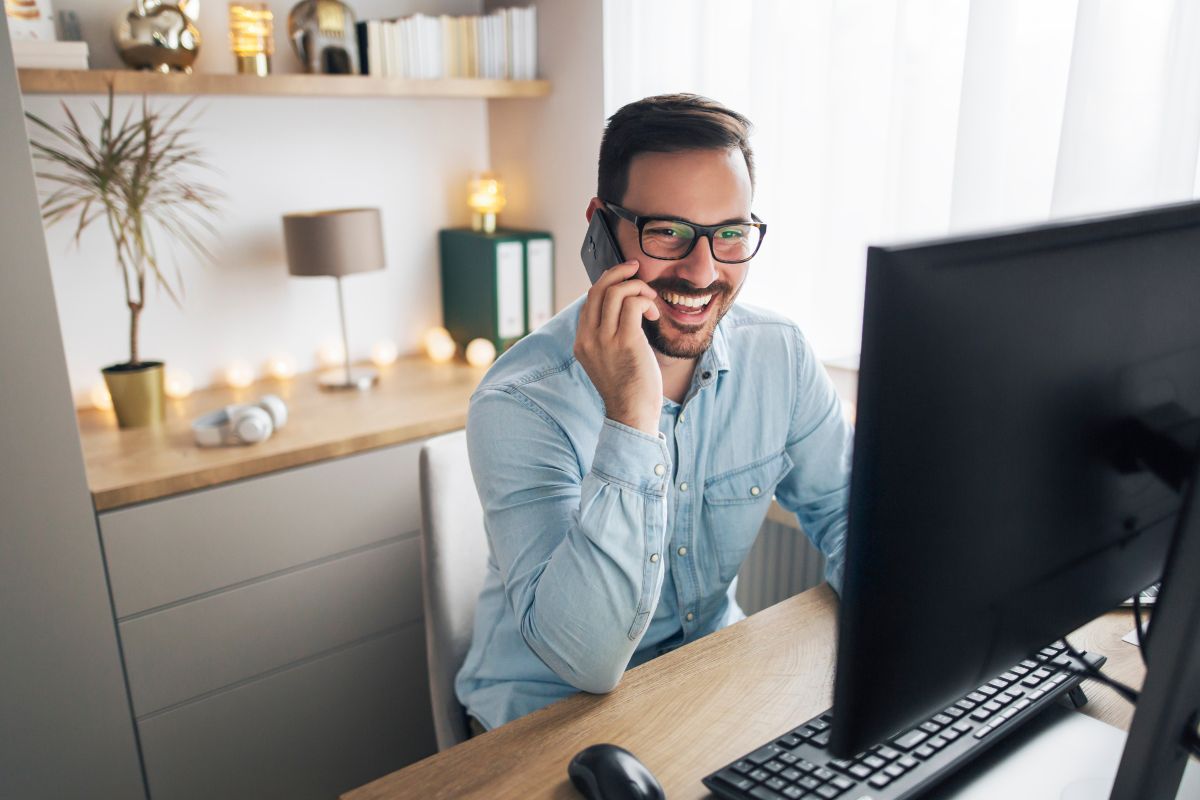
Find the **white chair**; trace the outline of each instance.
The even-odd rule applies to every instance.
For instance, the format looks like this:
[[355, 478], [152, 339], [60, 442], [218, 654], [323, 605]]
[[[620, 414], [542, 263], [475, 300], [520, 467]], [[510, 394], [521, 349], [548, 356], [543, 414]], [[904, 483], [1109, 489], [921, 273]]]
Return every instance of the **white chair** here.
[[455, 679], [471, 643], [475, 608], [485, 578], [488, 551], [482, 510], [473, 481], [468, 458], [465, 431], [460, 431], [430, 439], [421, 450], [419, 466], [422, 509], [421, 555], [428, 671], [434, 724], [439, 752], [465, 740], [470, 736], [465, 710], [457, 700], [454, 688]]

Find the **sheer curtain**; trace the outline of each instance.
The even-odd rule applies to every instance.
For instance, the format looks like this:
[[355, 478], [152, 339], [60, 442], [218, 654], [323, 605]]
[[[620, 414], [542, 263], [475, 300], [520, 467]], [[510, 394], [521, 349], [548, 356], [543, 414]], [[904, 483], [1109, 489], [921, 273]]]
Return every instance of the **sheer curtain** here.
[[865, 246], [1193, 198], [1200, 189], [1200, 3], [1188, 0], [828, 0], [604, 0], [605, 113], [646, 95], [688, 90], [712, 97], [747, 115], [756, 124], [753, 141], [759, 166], [755, 210], [771, 227], [742, 295], [747, 301], [778, 310], [799, 321], [823, 359], [852, 355], [859, 349]]

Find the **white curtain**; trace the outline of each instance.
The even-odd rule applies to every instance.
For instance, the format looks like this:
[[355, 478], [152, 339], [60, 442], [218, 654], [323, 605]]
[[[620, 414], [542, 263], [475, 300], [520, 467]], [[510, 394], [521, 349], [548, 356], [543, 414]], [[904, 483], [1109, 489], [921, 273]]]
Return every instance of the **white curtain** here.
[[704, 93], [747, 115], [755, 124], [753, 143], [759, 167], [755, 210], [771, 227], [742, 295], [747, 301], [781, 311], [799, 322], [823, 359], [858, 353], [866, 246], [1188, 199], [1200, 191], [1200, 4], [1193, 0], [668, 0], [604, 0], [605, 113], [643, 96], [680, 91]]

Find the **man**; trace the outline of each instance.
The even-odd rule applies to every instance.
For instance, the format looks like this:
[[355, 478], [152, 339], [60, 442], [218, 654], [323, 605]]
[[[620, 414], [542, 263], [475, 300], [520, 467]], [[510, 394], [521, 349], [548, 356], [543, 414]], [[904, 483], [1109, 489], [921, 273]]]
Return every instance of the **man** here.
[[579, 690], [603, 694], [615, 688], [625, 670], [745, 617], [734, 599], [733, 581], [774, 496], [800, 519], [806, 533], [828, 558], [827, 579], [839, 588], [852, 436], [830, 382], [794, 323], [774, 314], [733, 305], [764, 233], [751, 211], [754, 179], [748, 120], [712, 101], [689, 94], [647, 98], [622, 108], [609, 121], [601, 145], [597, 193], [585, 215], [606, 214], [626, 262], [609, 269], [582, 298], [508, 351], [490, 370], [471, 400], [467, 431], [472, 470], [485, 513], [489, 545], [488, 574], [477, 607], [473, 642], [455, 686], [475, 731], [495, 727]]

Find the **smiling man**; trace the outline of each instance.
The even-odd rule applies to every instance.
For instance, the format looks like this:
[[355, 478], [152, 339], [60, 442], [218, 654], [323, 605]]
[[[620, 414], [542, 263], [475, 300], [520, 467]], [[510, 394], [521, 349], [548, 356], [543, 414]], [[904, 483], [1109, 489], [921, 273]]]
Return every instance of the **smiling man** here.
[[795, 324], [777, 315], [735, 303], [767, 228], [752, 213], [754, 171], [747, 119], [717, 103], [694, 95], [669, 95], [628, 104], [610, 118], [601, 144], [597, 194], [586, 207], [586, 218], [603, 213], [627, 262], [609, 268], [586, 295], [500, 357], [472, 398], [467, 430], [472, 469], [484, 511], [489, 545], [488, 572], [477, 608], [473, 642], [455, 687], [476, 732], [496, 726], [578, 691], [611, 692], [626, 669], [744, 618], [735, 600], [735, 576], [754, 541], [772, 497], [798, 516], [805, 532], [827, 557], [827, 579], [840, 587], [852, 436], [830, 382]]

